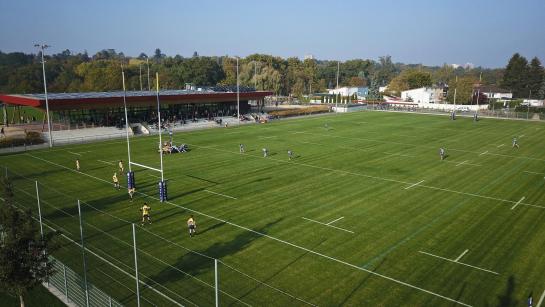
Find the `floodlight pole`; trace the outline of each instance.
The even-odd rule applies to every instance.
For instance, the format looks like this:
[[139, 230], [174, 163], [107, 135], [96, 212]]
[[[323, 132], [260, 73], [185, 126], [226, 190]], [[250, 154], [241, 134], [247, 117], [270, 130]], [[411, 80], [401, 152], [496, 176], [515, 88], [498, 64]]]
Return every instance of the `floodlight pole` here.
[[130, 125], [128, 120], [128, 116], [126, 100], [126, 94], [125, 75], [123, 69], [122, 70], [122, 74], [123, 92], [124, 112], [125, 113], [126, 133], [127, 146], [128, 154], [128, 162], [129, 172], [131, 172], [132, 171], [131, 166], [131, 157], [130, 152], [131, 154], [130, 148], [129, 133]]
[[[338, 61], [337, 60], [338, 66], [336, 77], [336, 89], [338, 89], [339, 85], [339, 76], [340, 66], [340, 62]], [[336, 95], [335, 99], [335, 103], [336, 111], [335, 113], [338, 113], [338, 101], [337, 96], [338, 98], [337, 94], [334, 95]]]
[[219, 307], [219, 288], [218, 269], [218, 260], [216, 259], [214, 259], [214, 268], [215, 286], [215, 306], [218, 307]]
[[150, 84], [150, 74], [149, 61], [149, 57], [146, 56], [147, 70], [148, 87], [148, 91], [151, 91]]
[[139, 65], [139, 78], [140, 86], [140, 90], [143, 91], [142, 76], [142, 71], [141, 62]]
[[162, 141], [162, 131], [161, 114], [160, 109], [159, 88], [159, 80], [158, 71], [156, 74], [156, 92], [157, 104], [158, 116], [159, 136], [159, 149], [160, 157], [161, 175], [161, 179], [162, 183], [164, 181], [163, 162]]
[[238, 123], [240, 126], [240, 101], [239, 76], [239, 59], [240, 58], [236, 57], [236, 61], [237, 67], [236, 65], [237, 83], [237, 113]]
[[48, 45], [42, 44], [36, 44], [33, 46], [41, 48], [41, 58], [43, 74], [44, 86], [45, 103], [46, 107], [46, 114], [48, 127], [49, 143], [49, 148], [53, 147], [52, 138], [52, 127], [50, 119], [48, 100], [47, 86], [46, 79], [45, 66], [44, 53], [44, 49], [49, 47]]

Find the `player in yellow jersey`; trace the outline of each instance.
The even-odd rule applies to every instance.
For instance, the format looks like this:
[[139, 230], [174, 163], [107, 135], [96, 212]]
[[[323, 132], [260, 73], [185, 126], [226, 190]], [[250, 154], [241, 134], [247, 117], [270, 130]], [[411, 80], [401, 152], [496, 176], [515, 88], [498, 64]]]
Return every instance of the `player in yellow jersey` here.
[[123, 162], [121, 159], [118, 164], [119, 168], [119, 170], [120, 174], [124, 174], [124, 167]]
[[192, 214], [188, 220], [187, 219], [188, 230], [189, 228], [189, 233], [190, 237], [191, 237], [196, 234], [196, 222]]
[[115, 172], [112, 177], [113, 182], [114, 186], [118, 191], [120, 188], [119, 179], [118, 181], [117, 175]]
[[151, 221], [150, 215], [151, 207], [145, 202], [143, 206], [140, 209], [141, 212], [142, 210], [142, 223], [140, 224], [144, 225], [145, 222], [148, 222], [149, 224], [153, 223]]

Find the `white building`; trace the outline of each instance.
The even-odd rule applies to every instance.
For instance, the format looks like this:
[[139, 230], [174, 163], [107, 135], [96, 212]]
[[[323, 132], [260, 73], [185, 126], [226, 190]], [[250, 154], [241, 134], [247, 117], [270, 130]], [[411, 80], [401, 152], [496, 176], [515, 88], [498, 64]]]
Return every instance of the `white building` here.
[[440, 103], [443, 99], [443, 88], [427, 87], [423, 87], [421, 88], [413, 89], [401, 92], [401, 97], [402, 101], [408, 101], [418, 103]]
[[474, 92], [475, 91], [478, 91], [483, 94], [489, 99], [512, 99], [513, 95], [511, 91], [499, 88], [495, 86], [482, 86], [475, 88]]
[[368, 87], [342, 87], [340, 88], [334, 89], [330, 89], [329, 88], [328, 93], [332, 95], [335, 94], [335, 95], [342, 94], [340, 95], [344, 97], [348, 96], [351, 96], [355, 94], [357, 95], [358, 99], [364, 99], [368, 96], [369, 92], [369, 91]]

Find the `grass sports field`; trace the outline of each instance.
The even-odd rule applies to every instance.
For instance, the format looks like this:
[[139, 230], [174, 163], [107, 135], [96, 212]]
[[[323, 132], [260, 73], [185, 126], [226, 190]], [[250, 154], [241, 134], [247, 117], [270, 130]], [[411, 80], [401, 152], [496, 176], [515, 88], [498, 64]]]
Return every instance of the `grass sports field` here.
[[[126, 140], [63, 147], [0, 157], [0, 165], [7, 166], [15, 188], [17, 205], [37, 209], [34, 179], [38, 181], [44, 223], [66, 235], [58, 238], [63, 244], [56, 256], [82, 273], [82, 252], [70, 239], [79, 242], [77, 199], [81, 200], [89, 281], [127, 305], [136, 305], [131, 223], [138, 223], [141, 217], [139, 209], [145, 200], [151, 205], [153, 224], [136, 227], [142, 305], [214, 305], [214, 258], [218, 259], [220, 305], [283, 306], [458, 306], [525, 306], [530, 294], [536, 307], [545, 294], [545, 123], [484, 119], [475, 124], [469, 117], [451, 121], [445, 116], [376, 112], [361, 112], [282, 121], [268, 124], [196, 131], [174, 134], [174, 144], [188, 143], [191, 152], [164, 156], [165, 178], [169, 179], [169, 201], [160, 204], [156, 187], [159, 173], [134, 166], [138, 193], [130, 204], [126, 189], [114, 190], [111, 180], [119, 159], [127, 160]], [[158, 167], [157, 136], [132, 138], [131, 150], [133, 162]], [[186, 221], [190, 214], [194, 214], [198, 227], [197, 237], [188, 237]], [[438, 152], [440, 147], [445, 147], [447, 158], [441, 162]], [[511, 141], [516, 135], [521, 148], [512, 148]], [[81, 173], [75, 170], [75, 158], [81, 159]], [[262, 147], [268, 147], [271, 156], [262, 158]], [[288, 161], [287, 149], [294, 150], [295, 159]], [[239, 154], [239, 142], [245, 145], [247, 153]]]

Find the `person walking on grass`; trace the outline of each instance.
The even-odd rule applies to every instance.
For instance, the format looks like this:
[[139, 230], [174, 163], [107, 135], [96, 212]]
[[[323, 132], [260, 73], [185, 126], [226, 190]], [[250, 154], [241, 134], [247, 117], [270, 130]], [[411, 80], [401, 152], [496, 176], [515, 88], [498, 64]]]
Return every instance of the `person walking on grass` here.
[[190, 215], [189, 219], [187, 221], [188, 228], [190, 237], [194, 237], [192, 236], [196, 235], [196, 222], [193, 216], [194, 215]]
[[439, 150], [440, 158], [442, 160], [444, 160], [445, 156], [445, 150], [442, 146]]
[[516, 148], [515, 147], [518, 149], [519, 147], [517, 137], [514, 137], [512, 143], [512, 148]]
[[140, 209], [140, 210], [142, 213], [142, 220], [141, 225], [143, 226], [146, 221], [148, 224], [152, 224], [150, 214], [151, 208], [145, 201], [144, 204]]
[[287, 151], [289, 160], [291, 161], [293, 157], [293, 151], [289, 150]]
[[80, 163], [79, 159], [76, 159], [76, 170], [79, 171], [80, 171]]
[[118, 191], [120, 188], [120, 186], [119, 181], [117, 177], [117, 173], [114, 172], [113, 177], [112, 175], [112, 180], [114, 185], [114, 189], [115, 187]]
[[135, 188], [130, 188], [128, 189], [129, 201], [132, 202], [133, 200], [133, 196], [135, 192]]
[[240, 143], [242, 144], [239, 144], [239, 152], [242, 153], [240, 154], [245, 153], [245, 151], [244, 144]]
[[268, 149], [267, 148], [263, 148], [262, 151], [263, 153], [263, 157], [267, 157], [268, 155]]

